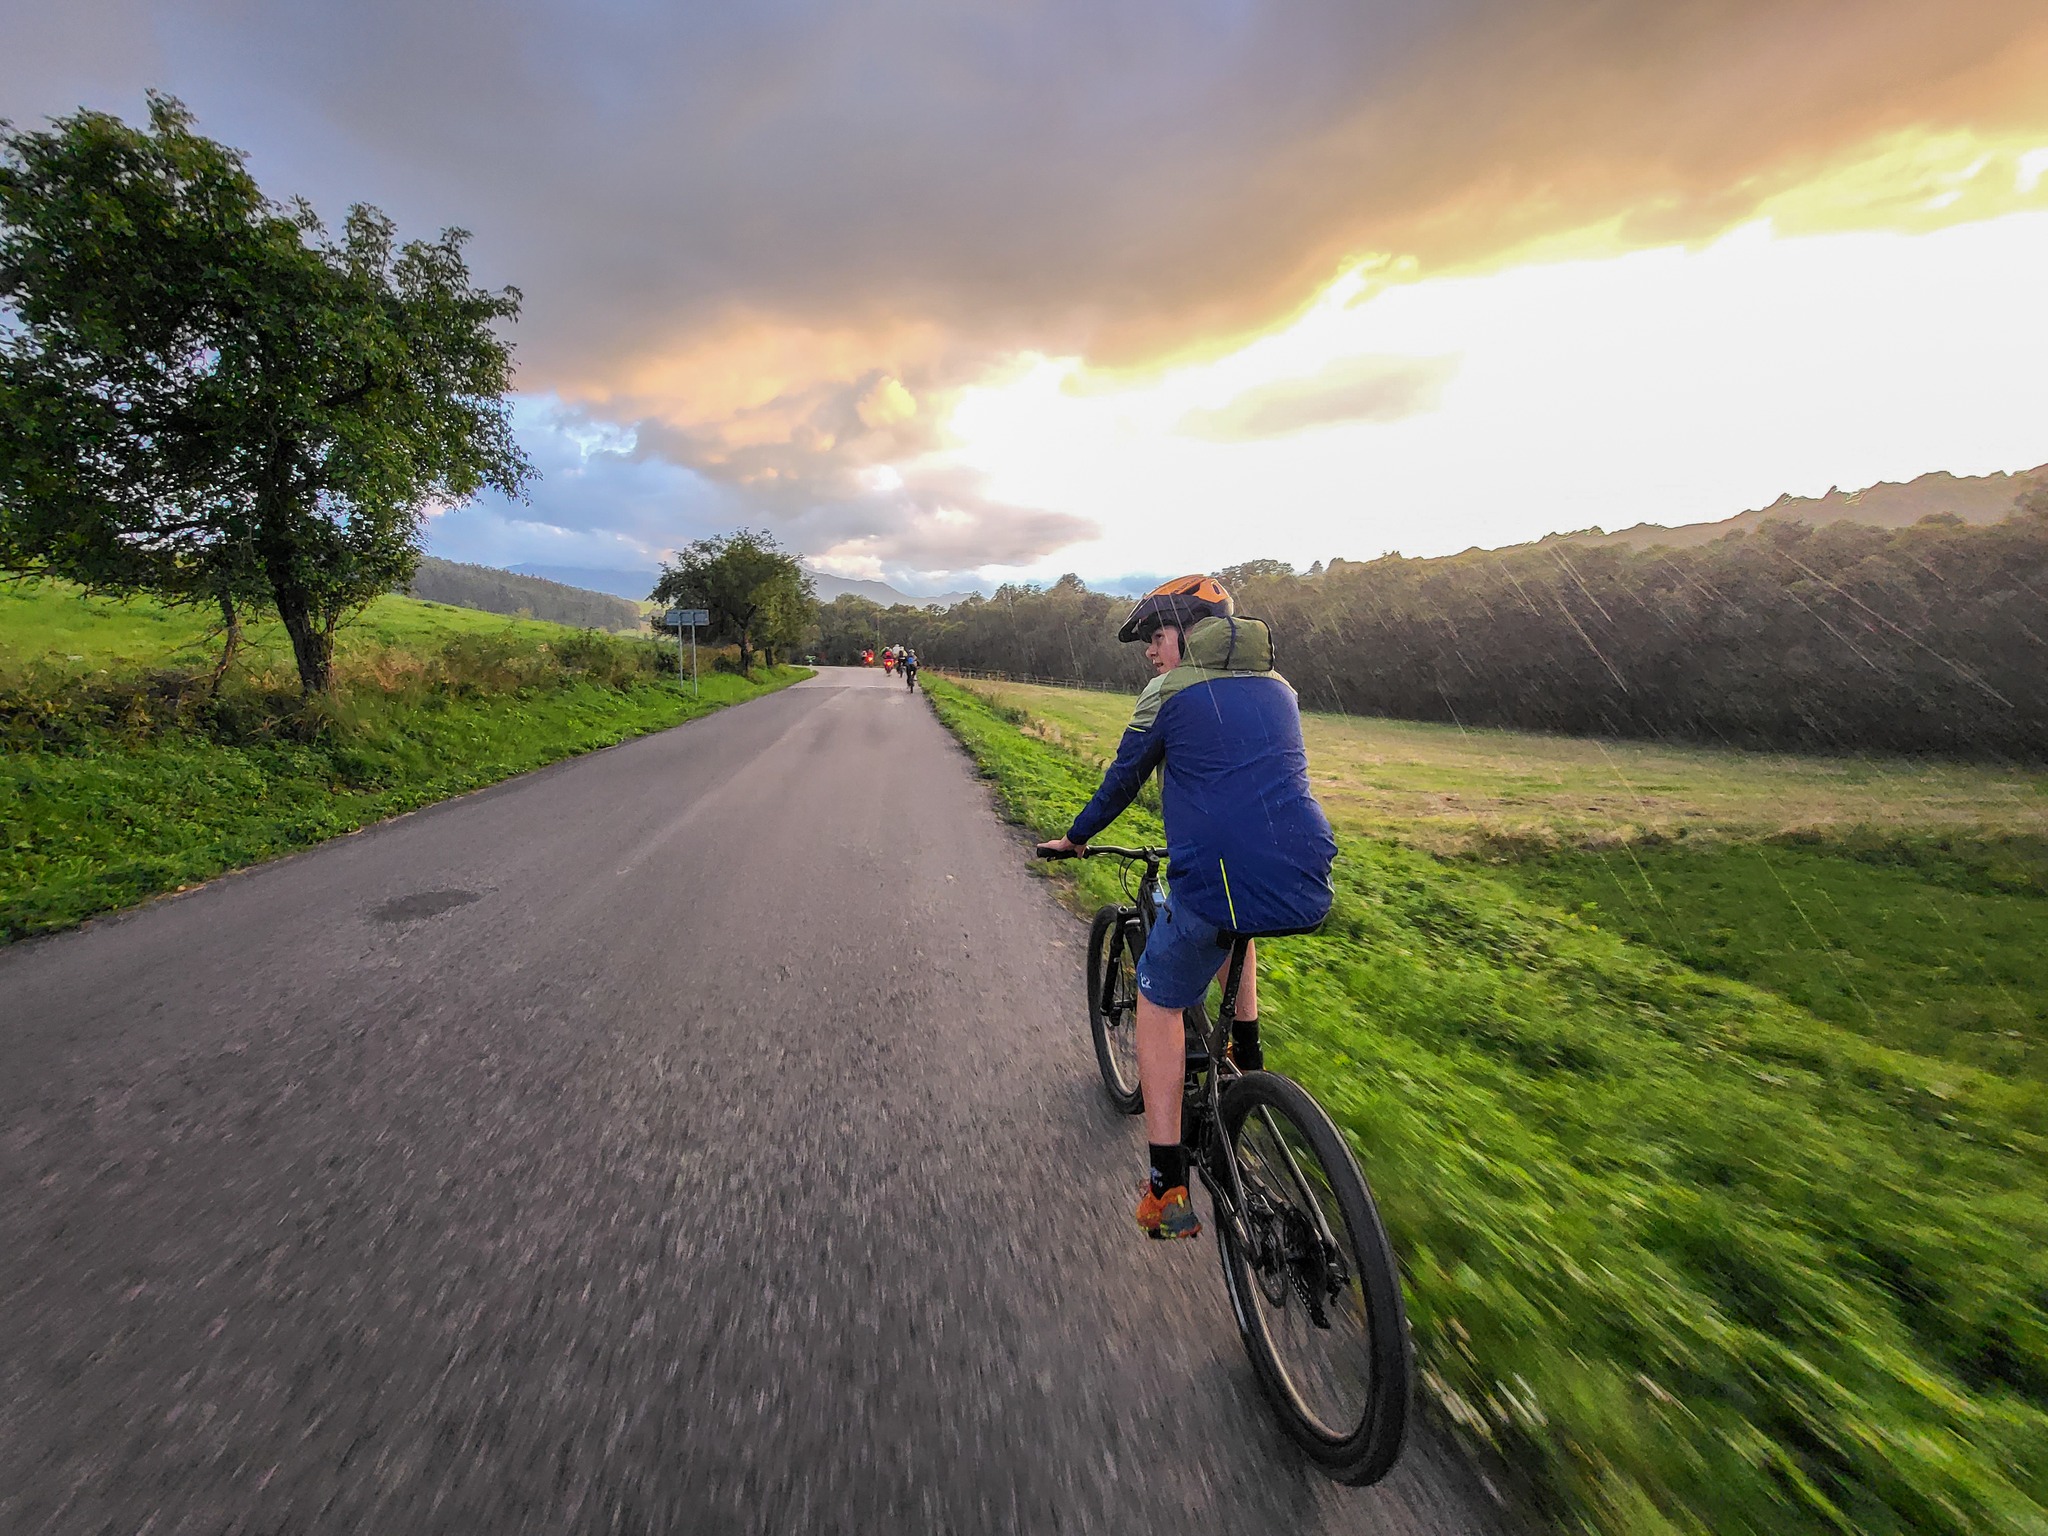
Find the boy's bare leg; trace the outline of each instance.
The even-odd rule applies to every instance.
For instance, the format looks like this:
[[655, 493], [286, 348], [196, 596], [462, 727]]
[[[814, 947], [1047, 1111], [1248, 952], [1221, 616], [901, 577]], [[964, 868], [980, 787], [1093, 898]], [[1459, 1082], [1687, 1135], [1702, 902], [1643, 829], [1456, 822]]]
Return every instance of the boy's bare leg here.
[[[1186, 1070], [1186, 1038], [1181, 1011], [1162, 1008], [1140, 995], [1137, 1001], [1135, 1027], [1140, 1081], [1144, 1099], [1148, 1142], [1158, 1146], [1173, 1146], [1180, 1142], [1182, 1086]], [[1240, 980], [1236, 1012], [1239, 1018], [1258, 1018], [1255, 941], [1248, 943], [1246, 962]], [[1218, 971], [1218, 984], [1227, 984], [1228, 960]]]
[[1171, 1147], [1180, 1142], [1182, 1085], [1185, 1077], [1186, 1045], [1181, 1011], [1163, 1008], [1140, 995], [1136, 1010], [1136, 1043], [1148, 1141], [1156, 1146]]

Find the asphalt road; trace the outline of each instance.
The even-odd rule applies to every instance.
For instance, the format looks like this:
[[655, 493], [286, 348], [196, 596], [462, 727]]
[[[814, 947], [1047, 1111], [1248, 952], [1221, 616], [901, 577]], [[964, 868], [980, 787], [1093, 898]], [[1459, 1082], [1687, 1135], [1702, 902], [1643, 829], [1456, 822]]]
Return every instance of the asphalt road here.
[[78, 931], [0, 953], [0, 1532], [886, 1532], [1469, 1532], [1494, 1529], [1474, 1480], [1424, 1444], [1379, 1489], [1337, 1490], [1303, 1465], [1270, 1419], [1231, 1325], [1211, 1238], [1167, 1249], [1143, 1242], [1128, 1220], [1143, 1138], [1096, 1089], [1077, 976], [1083, 943], [924, 701], [877, 673], [827, 673], [793, 690], [430, 809]]

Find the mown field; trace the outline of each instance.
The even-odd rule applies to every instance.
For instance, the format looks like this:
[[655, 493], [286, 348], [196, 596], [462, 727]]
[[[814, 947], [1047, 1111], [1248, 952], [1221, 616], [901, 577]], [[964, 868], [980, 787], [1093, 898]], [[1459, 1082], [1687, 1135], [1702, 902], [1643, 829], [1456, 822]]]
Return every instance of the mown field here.
[[[1404, 1258], [1428, 1393], [1439, 1410], [1520, 1474], [1550, 1519], [1600, 1532], [2041, 1532], [2048, 1529], [2048, 908], [2048, 778], [1986, 769], [1648, 747], [1316, 716], [1307, 721], [1313, 774], [1340, 832], [1339, 905], [1321, 935], [1270, 947], [1262, 984], [1276, 1064], [1311, 1085], [1356, 1142]], [[934, 682], [933, 699], [1019, 819], [1041, 834], [1063, 830], [1116, 742], [1129, 701], [1067, 690]], [[1078, 874], [1080, 906], [1112, 896], [1112, 872], [1092, 863]], [[1157, 801], [1149, 794], [1118, 833], [1155, 836]]]
[[[1526, 896], [1658, 948], [1698, 970], [1741, 978], [1883, 1044], [2048, 1081], [2048, 800], [2048, 774], [1901, 759], [1842, 758], [1676, 747], [1312, 714], [1303, 717], [1316, 792], [1340, 830], [1482, 866]], [[1128, 699], [1077, 690], [976, 682], [977, 692], [1028, 714], [1023, 730], [1090, 760], [1108, 760], [1129, 714]]]
[[335, 693], [307, 708], [297, 700], [289, 647], [275, 622], [251, 624], [241, 660], [216, 692], [206, 682], [218, 653], [204, 613], [88, 598], [53, 583], [0, 586], [0, 941], [45, 932], [570, 756], [675, 724], [797, 681], [804, 669], [763, 670], [752, 680], [707, 670], [697, 700], [676, 687], [673, 647], [393, 597], [381, 598], [338, 636]]

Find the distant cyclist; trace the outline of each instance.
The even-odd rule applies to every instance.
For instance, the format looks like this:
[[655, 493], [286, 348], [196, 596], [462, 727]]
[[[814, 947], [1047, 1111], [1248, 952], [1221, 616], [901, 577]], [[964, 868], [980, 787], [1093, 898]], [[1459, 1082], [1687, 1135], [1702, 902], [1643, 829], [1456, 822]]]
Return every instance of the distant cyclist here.
[[[1170, 887], [1137, 968], [1136, 1040], [1149, 1146], [1149, 1166], [1135, 1220], [1148, 1237], [1193, 1238], [1201, 1229], [1189, 1196], [1179, 1117], [1186, 1055], [1181, 1011], [1203, 1002], [1210, 982], [1227, 962], [1220, 933], [1306, 928], [1322, 921], [1332, 903], [1333, 834], [1310, 790], [1296, 694], [1274, 669], [1269, 631], [1261, 621], [1236, 617], [1228, 590], [1210, 576], [1189, 576], [1167, 582], [1139, 600], [1118, 632], [1120, 642], [1142, 641], [1156, 677], [1146, 686], [1100, 787], [1063, 836], [1040, 846], [1054, 852], [1079, 851], [1129, 806], [1154, 768], [1162, 768], [1162, 810], [1170, 856]], [[1248, 949], [1230, 1055], [1242, 1071], [1261, 1067], [1254, 954]]]
[[899, 664], [904, 675], [907, 687], [915, 687], [919, 663], [914, 649], [906, 649]]

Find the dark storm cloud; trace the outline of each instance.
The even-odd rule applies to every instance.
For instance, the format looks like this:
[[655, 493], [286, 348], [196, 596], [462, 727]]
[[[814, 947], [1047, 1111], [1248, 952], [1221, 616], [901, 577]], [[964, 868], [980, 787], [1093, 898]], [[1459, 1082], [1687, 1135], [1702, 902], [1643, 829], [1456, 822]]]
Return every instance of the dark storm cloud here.
[[[989, 358], [1019, 348], [1131, 363], [1273, 320], [1361, 251], [1404, 251], [1440, 268], [1599, 219], [1655, 240], [1714, 232], [1782, 185], [1893, 128], [2040, 124], [2048, 12], [2037, 0], [1642, 0], [1117, 0], [672, 5], [643, 0], [157, 0], [0, 1], [0, 113], [24, 121], [87, 103], [135, 114], [145, 84], [184, 96], [206, 130], [246, 148], [268, 188], [312, 195], [331, 216], [357, 198], [386, 206], [410, 233], [464, 224], [483, 277], [523, 287], [522, 388], [558, 393], [618, 422], [661, 424], [641, 440], [765, 510], [902, 507], [861, 487], [863, 469], [934, 443], [947, 395]], [[1018, 551], [1060, 534], [1036, 513], [976, 511], [995, 546]], [[859, 406], [887, 378], [916, 406], [908, 416]], [[1363, 384], [1349, 398], [1369, 416], [1392, 397]], [[1261, 430], [1319, 406], [1269, 403]]]
[[[1244, 0], [1067, 0], [974, 7], [931, 0], [707, 6], [519, 1], [485, 8], [449, 0], [231, 0], [34, 7], [10, 0], [9, 31], [46, 32], [35, 68], [108, 52], [108, 84], [139, 88], [137, 36], [160, 40], [161, 84], [186, 94], [207, 123], [230, 119], [249, 147], [274, 123], [296, 147], [266, 157], [292, 186], [389, 203], [418, 223], [458, 219], [480, 231], [479, 255], [530, 294], [523, 343], [543, 382], [610, 377], [619, 359], [683, 346], [739, 313], [877, 329], [908, 315], [1026, 345], [1171, 344], [1267, 313], [1361, 245], [1464, 258], [1547, 228], [1654, 204], [1660, 229], [1723, 220], [1762, 175], [1892, 125], [2038, 116], [2038, 56], [2048, 17], [2034, 0], [1927, 5], [1917, 0], [1688, 0], [1632, 5], [1573, 0], [1392, 0], [1254, 5]], [[9, 107], [68, 107], [8, 67]]]

